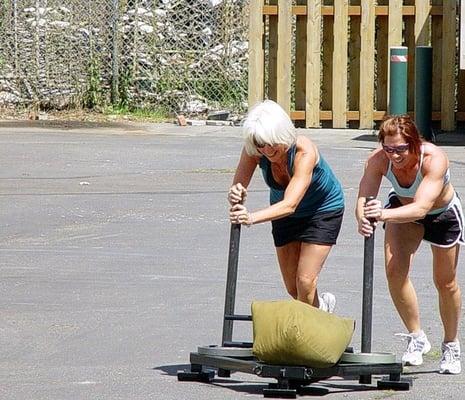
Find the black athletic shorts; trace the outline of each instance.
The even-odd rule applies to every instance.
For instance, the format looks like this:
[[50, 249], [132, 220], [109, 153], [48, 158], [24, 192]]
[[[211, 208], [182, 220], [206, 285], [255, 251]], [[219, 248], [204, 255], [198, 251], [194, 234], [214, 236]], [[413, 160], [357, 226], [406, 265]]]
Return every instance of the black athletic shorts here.
[[324, 212], [306, 217], [294, 217], [290, 216], [272, 221], [272, 234], [274, 239], [274, 243], [277, 248], [285, 245], [294, 241], [309, 243], [335, 245], [342, 223], [344, 208], [335, 211]]
[[[433, 245], [446, 248], [451, 247], [457, 244], [465, 245], [465, 240], [464, 217], [460, 200], [456, 194], [446, 210], [436, 214], [428, 214], [423, 218], [414, 222], [424, 226], [424, 232], [423, 239]], [[396, 208], [402, 205], [397, 195], [393, 191], [389, 195], [388, 202], [384, 208]]]

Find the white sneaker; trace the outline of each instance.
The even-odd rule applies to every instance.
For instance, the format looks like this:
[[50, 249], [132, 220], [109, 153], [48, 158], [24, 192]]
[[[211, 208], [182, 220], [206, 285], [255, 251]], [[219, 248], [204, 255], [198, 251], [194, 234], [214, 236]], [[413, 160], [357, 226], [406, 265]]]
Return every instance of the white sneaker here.
[[442, 351], [442, 357], [440, 363], [440, 367], [439, 372], [442, 374], [459, 374], [461, 371], [461, 365], [460, 342], [448, 342], [446, 343], [442, 343], [441, 349]]
[[327, 292], [325, 292], [320, 295], [322, 296], [318, 296], [319, 302], [319, 309], [320, 309], [329, 313], [333, 313], [334, 310], [336, 305], [336, 300], [335, 296], [331, 293]]
[[418, 366], [423, 363], [423, 354], [428, 353], [431, 349], [431, 345], [427, 338], [425, 333], [421, 330], [420, 332], [416, 333], [411, 333], [407, 334], [401, 333], [395, 335], [408, 339], [408, 344], [407, 349], [404, 353], [402, 357], [402, 363], [406, 365]]

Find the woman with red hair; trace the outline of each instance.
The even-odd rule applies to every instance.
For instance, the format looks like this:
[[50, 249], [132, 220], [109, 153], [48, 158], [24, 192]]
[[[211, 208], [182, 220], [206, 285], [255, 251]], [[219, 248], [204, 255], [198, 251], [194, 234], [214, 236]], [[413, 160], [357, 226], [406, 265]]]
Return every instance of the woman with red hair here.
[[[412, 260], [422, 240], [430, 243], [433, 260], [433, 276], [439, 299], [439, 308], [444, 330], [444, 334], [439, 372], [457, 374], [461, 372], [460, 355], [460, 345], [458, 337], [458, 328], [461, 309], [461, 294], [456, 275], [456, 271], [460, 245], [465, 244], [464, 219], [462, 208], [459, 198], [450, 181], [449, 161], [444, 151], [433, 144], [423, 141], [414, 123], [408, 115], [402, 116], [391, 116], [385, 119], [380, 127], [378, 139], [382, 147], [373, 152], [366, 162], [364, 173], [360, 182], [356, 212], [359, 234], [370, 237], [377, 222], [383, 222], [385, 230], [385, 267], [389, 290], [394, 304], [409, 333], [400, 335], [408, 338], [408, 347], [401, 360], [408, 365], [422, 365], [423, 355], [432, 348], [421, 326], [416, 292], [409, 277]], [[384, 208], [379, 200], [366, 201], [368, 196], [377, 196], [383, 176], [387, 178], [392, 185], [387, 204]]]

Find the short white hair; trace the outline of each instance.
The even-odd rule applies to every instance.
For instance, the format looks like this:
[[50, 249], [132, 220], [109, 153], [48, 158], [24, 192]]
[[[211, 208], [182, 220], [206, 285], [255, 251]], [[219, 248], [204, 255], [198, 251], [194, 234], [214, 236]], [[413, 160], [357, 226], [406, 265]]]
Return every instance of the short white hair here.
[[289, 147], [296, 142], [296, 133], [295, 128], [290, 118], [283, 108], [275, 102], [271, 100], [266, 100], [253, 106], [246, 118], [243, 124], [244, 147], [248, 155], [252, 156], [261, 155], [257, 150], [256, 143], [261, 146], [283, 144]]

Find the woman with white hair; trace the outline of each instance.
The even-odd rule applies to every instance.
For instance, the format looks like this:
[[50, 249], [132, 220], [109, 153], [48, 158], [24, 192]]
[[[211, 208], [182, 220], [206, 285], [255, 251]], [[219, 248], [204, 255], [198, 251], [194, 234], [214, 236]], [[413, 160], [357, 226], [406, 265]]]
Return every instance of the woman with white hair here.
[[[271, 221], [273, 238], [284, 283], [289, 294], [294, 298], [329, 312], [333, 312], [336, 303], [335, 296], [329, 292], [318, 295], [317, 282], [319, 274], [332, 247], [336, 242], [342, 222], [344, 209], [344, 199], [341, 185], [313, 142], [305, 136], [297, 135], [291, 120], [284, 110], [275, 102], [267, 100], [255, 106], [249, 113], [243, 125], [244, 146], [228, 196], [230, 206], [230, 222], [236, 224], [251, 225]], [[261, 168], [264, 179], [270, 190], [270, 206], [251, 212], [244, 205], [248, 186], [257, 166]]]

